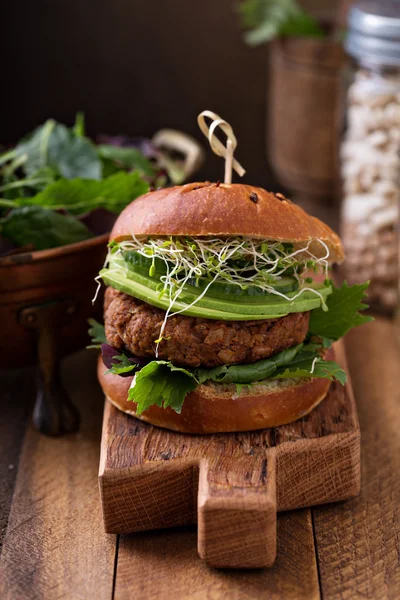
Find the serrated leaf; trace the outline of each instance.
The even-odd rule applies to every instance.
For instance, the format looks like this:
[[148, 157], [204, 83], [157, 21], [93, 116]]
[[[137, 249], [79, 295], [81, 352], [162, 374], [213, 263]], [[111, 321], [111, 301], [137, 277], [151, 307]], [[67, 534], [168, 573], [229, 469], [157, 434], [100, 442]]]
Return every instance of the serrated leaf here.
[[170, 407], [179, 414], [181, 411], [184, 400], [187, 394], [196, 388], [198, 384], [193, 375], [187, 370], [183, 368], [177, 367], [166, 361], [152, 361], [138, 372], [135, 377], [130, 388], [128, 399], [137, 403], [136, 413], [140, 414], [152, 405], [156, 405], [165, 408]]
[[91, 338], [92, 344], [97, 344], [108, 343], [105, 335], [105, 329], [104, 324], [97, 322], [94, 318], [87, 319], [90, 326], [88, 332]]
[[370, 282], [349, 286], [345, 281], [340, 288], [333, 288], [333, 292], [327, 297], [327, 305], [329, 310], [325, 312], [320, 308], [311, 311], [309, 329], [310, 334], [333, 340], [337, 340], [345, 335], [352, 328], [363, 324], [372, 321], [374, 318], [359, 313], [369, 307], [363, 301], [365, 297], [365, 292]]

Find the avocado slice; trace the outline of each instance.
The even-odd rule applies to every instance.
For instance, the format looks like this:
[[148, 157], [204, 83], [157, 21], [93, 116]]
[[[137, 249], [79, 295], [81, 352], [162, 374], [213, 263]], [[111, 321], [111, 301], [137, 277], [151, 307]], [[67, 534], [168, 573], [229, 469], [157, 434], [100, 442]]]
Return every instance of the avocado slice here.
[[[281, 317], [291, 313], [308, 311], [321, 306], [321, 298], [313, 292], [305, 292], [297, 298], [290, 301], [270, 294], [271, 298], [266, 303], [262, 298], [258, 304], [246, 304], [218, 299], [205, 296], [197, 300], [196, 304], [187, 308], [200, 294], [201, 290], [193, 286], [187, 285], [173, 306], [171, 313], [183, 310], [185, 315], [211, 319], [234, 320], [257, 320]], [[117, 263], [119, 261], [113, 261], [112, 269], [104, 269], [99, 273], [104, 282], [112, 287], [157, 307], [167, 310], [170, 306], [169, 299], [165, 296], [160, 296], [158, 279], [121, 268]], [[314, 287], [324, 298], [333, 290], [322, 284]]]

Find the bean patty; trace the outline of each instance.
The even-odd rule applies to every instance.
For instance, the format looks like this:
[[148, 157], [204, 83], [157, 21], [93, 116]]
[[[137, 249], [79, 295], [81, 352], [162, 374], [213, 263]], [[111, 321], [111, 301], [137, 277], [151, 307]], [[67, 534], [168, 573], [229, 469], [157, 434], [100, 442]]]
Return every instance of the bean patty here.
[[[159, 343], [158, 358], [171, 361], [178, 366], [203, 367], [256, 362], [302, 342], [307, 334], [309, 321], [309, 312], [290, 314], [280, 318], [251, 321], [231, 321], [215, 320], [179, 315], [169, 317], [163, 335], [164, 339]], [[125, 348], [138, 357], [155, 357], [156, 341], [160, 335], [160, 329], [165, 315], [165, 311], [109, 287], [105, 295], [105, 329], [108, 342], [119, 349]]]

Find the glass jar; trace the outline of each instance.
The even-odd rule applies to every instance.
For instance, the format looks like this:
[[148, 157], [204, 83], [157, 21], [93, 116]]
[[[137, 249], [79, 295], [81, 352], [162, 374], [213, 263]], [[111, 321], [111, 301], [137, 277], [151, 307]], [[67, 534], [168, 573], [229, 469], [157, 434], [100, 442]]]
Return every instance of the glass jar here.
[[348, 282], [355, 283], [370, 280], [369, 303], [382, 311], [393, 312], [399, 304], [399, 241], [400, 163], [400, 2], [381, 0], [379, 2], [363, 1], [354, 5], [349, 14], [349, 30], [345, 46], [352, 60], [352, 66], [347, 74], [346, 113], [346, 127], [341, 146], [340, 159], [343, 196], [342, 201], [342, 236], [346, 252], [345, 272]]

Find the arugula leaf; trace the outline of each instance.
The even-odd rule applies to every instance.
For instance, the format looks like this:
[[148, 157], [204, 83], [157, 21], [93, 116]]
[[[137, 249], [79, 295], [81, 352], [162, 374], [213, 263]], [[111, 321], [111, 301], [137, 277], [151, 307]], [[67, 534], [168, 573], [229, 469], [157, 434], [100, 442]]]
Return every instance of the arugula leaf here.
[[328, 297], [326, 302], [329, 310], [325, 313], [320, 307], [310, 312], [309, 334], [333, 340], [337, 340], [342, 337], [352, 328], [363, 324], [373, 320], [373, 318], [368, 316], [362, 315], [358, 312], [364, 310], [369, 307], [363, 301], [369, 282], [362, 284], [357, 284], [350, 286], [345, 281], [340, 288], [333, 287], [333, 291]]
[[250, 30], [244, 34], [244, 39], [249, 45], [254, 46], [270, 41], [279, 36], [301, 36], [324, 37], [324, 32], [314, 17], [300, 6], [296, 0], [245, 0], [239, 3], [237, 9], [241, 18], [242, 26]]
[[40, 206], [57, 210], [63, 209], [74, 215], [81, 215], [100, 207], [104, 208], [113, 213], [118, 214], [133, 200], [149, 190], [149, 186], [136, 171], [129, 173], [121, 171], [103, 180], [99, 181], [84, 179], [61, 179], [49, 185], [42, 191], [30, 198], [20, 198], [13, 200], [16, 206]]
[[0, 234], [21, 246], [32, 244], [36, 250], [41, 250], [71, 244], [91, 238], [94, 235], [87, 229], [86, 225], [71, 215], [65, 215], [37, 206], [25, 206], [11, 210], [4, 218], [0, 219]]
[[136, 413], [140, 414], [153, 404], [165, 408], [170, 407], [179, 414], [186, 396], [189, 392], [194, 390], [198, 384], [192, 373], [185, 369], [177, 367], [166, 361], [152, 361], [138, 372], [132, 382], [129, 392], [128, 399], [137, 403]]
[[91, 338], [92, 344], [99, 344], [99, 347], [103, 343], [108, 343], [105, 334], [105, 329], [104, 324], [99, 323], [95, 319], [91, 318], [87, 320], [90, 326], [88, 332]]

